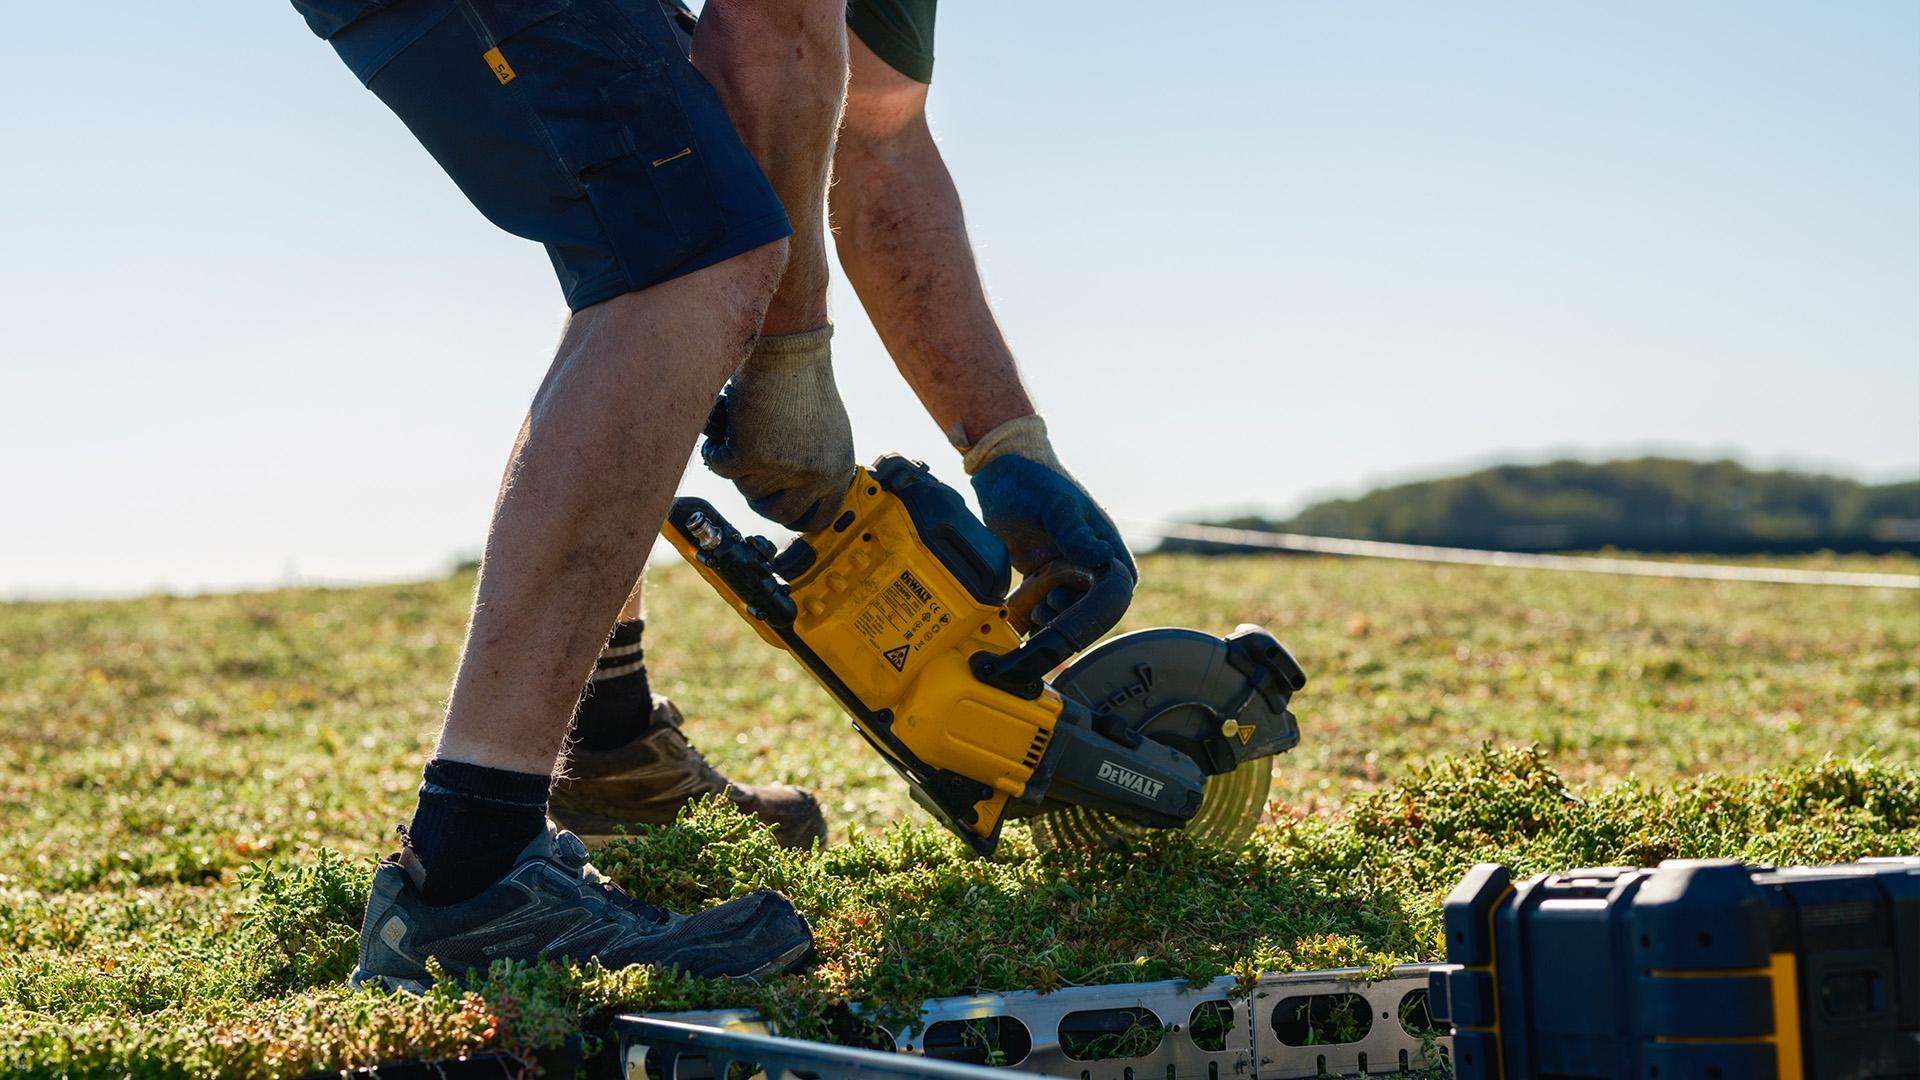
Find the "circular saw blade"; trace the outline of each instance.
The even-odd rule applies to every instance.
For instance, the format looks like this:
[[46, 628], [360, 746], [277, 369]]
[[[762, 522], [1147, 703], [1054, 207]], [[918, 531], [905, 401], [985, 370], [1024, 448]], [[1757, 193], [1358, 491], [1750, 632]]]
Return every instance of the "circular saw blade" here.
[[[1247, 761], [1230, 772], [1205, 779], [1200, 808], [1181, 830], [1208, 845], [1231, 851], [1245, 844], [1259, 820], [1271, 788], [1272, 758], [1263, 758]], [[1107, 812], [1074, 805], [1048, 811], [1030, 819], [1033, 836], [1037, 847], [1084, 850], [1113, 847], [1158, 831]]]
[[[1247, 678], [1229, 664], [1226, 641], [1203, 632], [1178, 628], [1155, 628], [1114, 637], [1079, 657], [1050, 682], [1056, 690], [1098, 712], [1121, 715], [1151, 739], [1156, 732], [1191, 732], [1198, 723], [1216, 723], [1245, 685]], [[1260, 819], [1272, 784], [1272, 758], [1263, 756], [1206, 779], [1200, 808], [1181, 830], [1207, 844], [1232, 851], [1245, 843]], [[1106, 812], [1069, 804], [1034, 816], [1031, 823], [1036, 844], [1043, 848], [1106, 848], [1159, 831]]]

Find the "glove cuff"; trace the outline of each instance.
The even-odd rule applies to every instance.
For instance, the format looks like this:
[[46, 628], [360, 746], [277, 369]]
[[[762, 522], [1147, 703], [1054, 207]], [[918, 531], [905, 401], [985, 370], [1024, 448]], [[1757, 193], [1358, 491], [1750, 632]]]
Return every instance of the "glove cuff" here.
[[1034, 461], [1062, 475], [1066, 475], [1051, 445], [1044, 419], [1035, 413], [1009, 420], [991, 430], [963, 454], [963, 467], [967, 475], [972, 475], [992, 461], [1004, 456], [1015, 455]]
[[794, 371], [813, 368], [831, 368], [830, 344], [834, 329], [831, 323], [813, 330], [759, 338], [743, 365], [744, 369], [762, 371]]

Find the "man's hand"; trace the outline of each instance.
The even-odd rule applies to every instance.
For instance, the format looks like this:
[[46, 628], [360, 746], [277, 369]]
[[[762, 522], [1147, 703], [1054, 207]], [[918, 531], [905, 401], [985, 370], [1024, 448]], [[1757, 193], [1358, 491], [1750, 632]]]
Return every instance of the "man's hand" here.
[[[1035, 414], [1005, 422], [980, 440], [966, 455], [965, 462], [987, 526], [1007, 545], [1015, 568], [1028, 578], [1045, 572], [1060, 561], [1094, 573], [1105, 572], [1116, 559], [1137, 582], [1137, 567], [1110, 518], [1060, 464], [1047, 438], [1044, 421]], [[1034, 627], [1045, 626], [1077, 599], [1077, 591], [1061, 587], [1042, 599], [1031, 614]]]
[[715, 473], [734, 482], [755, 512], [793, 531], [810, 532], [825, 526], [839, 509], [855, 472], [851, 425], [833, 379], [829, 347], [831, 326], [818, 330], [761, 339], [718, 403], [701, 450], [703, 462]]

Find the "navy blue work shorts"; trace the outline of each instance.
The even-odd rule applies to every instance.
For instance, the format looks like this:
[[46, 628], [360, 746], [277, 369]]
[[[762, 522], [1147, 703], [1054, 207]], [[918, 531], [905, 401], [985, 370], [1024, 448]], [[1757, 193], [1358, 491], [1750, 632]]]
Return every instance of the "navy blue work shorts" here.
[[698, 270], [791, 234], [788, 218], [771, 186], [742, 142], [714, 91], [685, 57], [658, 0], [391, 0], [333, 33], [329, 40], [356, 75], [397, 114], [479, 210], [503, 230], [545, 244], [571, 310], [582, 308]]

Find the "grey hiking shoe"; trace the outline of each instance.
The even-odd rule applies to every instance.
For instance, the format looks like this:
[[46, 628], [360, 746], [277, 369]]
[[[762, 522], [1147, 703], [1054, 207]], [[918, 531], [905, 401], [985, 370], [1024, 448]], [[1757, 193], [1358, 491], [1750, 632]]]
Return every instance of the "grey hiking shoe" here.
[[570, 747], [562, 779], [554, 785], [549, 802], [549, 816], [593, 845], [611, 839], [620, 828], [641, 824], [670, 824], [687, 803], [697, 797], [724, 793], [737, 807], [774, 827], [776, 840], [787, 847], [808, 848], [824, 841], [826, 826], [817, 801], [808, 791], [784, 785], [748, 786], [734, 783], [718, 772], [689, 743], [682, 731], [683, 716], [671, 700], [657, 695], [653, 697], [652, 728], [625, 746], [601, 753]]
[[470, 900], [439, 906], [427, 904], [419, 893], [425, 872], [409, 847], [383, 860], [376, 869], [351, 986], [376, 983], [386, 988], [422, 992], [433, 982], [425, 962], [431, 956], [452, 976], [485, 969], [495, 959], [597, 961], [610, 970], [640, 963], [668, 967], [704, 977], [756, 978], [787, 970], [805, 956], [813, 944], [808, 924], [783, 894], [764, 890], [685, 916], [631, 898], [590, 865], [586, 848], [577, 836], [551, 826], [525, 848], [516, 865], [498, 882]]

